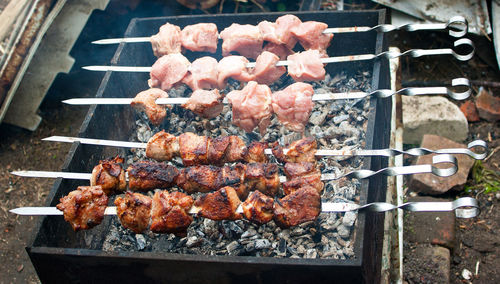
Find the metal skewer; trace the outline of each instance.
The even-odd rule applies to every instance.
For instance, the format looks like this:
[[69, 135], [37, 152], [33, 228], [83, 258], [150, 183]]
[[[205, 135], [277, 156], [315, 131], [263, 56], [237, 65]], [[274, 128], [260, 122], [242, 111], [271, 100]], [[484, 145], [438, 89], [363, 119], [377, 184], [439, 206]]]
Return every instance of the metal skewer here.
[[[316, 151], [316, 155], [321, 157], [326, 156], [384, 156], [389, 157], [404, 154], [415, 156], [420, 156], [430, 154], [462, 154], [467, 155], [476, 160], [483, 160], [487, 154], [487, 143], [482, 140], [474, 140], [467, 145], [467, 148], [457, 148], [433, 150], [422, 148], [413, 148], [405, 151], [396, 149], [382, 149], [364, 150], [360, 149], [356, 150], [340, 150], [320, 149]], [[42, 141], [61, 142], [69, 143], [78, 142], [84, 144], [106, 146], [132, 148], [138, 148], [147, 149], [147, 143], [110, 140], [96, 139], [75, 137], [57, 136], [50, 136], [52, 137], [43, 138]], [[265, 149], [264, 154], [272, 155], [272, 149]], [[478, 147], [482, 149], [477, 153], [471, 150], [475, 147]], [[284, 149], [283, 153], [287, 153], [288, 149]]]
[[[339, 175], [331, 173], [325, 173], [321, 175], [321, 180], [337, 180], [346, 177], [351, 177], [361, 179], [369, 178], [375, 175], [380, 174], [388, 176], [431, 173], [440, 177], [447, 177], [456, 173], [458, 169], [458, 161], [454, 156], [447, 154], [440, 155], [432, 156], [432, 164], [415, 165], [398, 167], [388, 167], [376, 171], [363, 169], [361, 170], [355, 170]], [[24, 177], [51, 178], [77, 179], [83, 180], [90, 180], [91, 173], [56, 172], [46, 171], [13, 171], [11, 174]], [[442, 168], [435, 167], [436, 164], [452, 164], [447, 168]], [[280, 176], [280, 182], [286, 182], [286, 176]]]
[[[377, 54], [372, 54], [352, 55], [323, 58], [321, 60], [323, 64], [340, 62], [361, 61], [382, 58], [391, 59], [403, 56], [407, 56], [415, 58], [418, 57], [434, 55], [451, 55], [461, 61], [467, 61], [473, 57], [475, 49], [474, 45], [471, 40], [464, 38], [454, 41], [454, 48], [463, 47], [467, 46], [471, 49], [470, 52], [464, 54], [460, 54], [451, 48], [437, 49], [411, 49], [404, 52], [387, 51]], [[83, 66], [82, 68], [86, 70], [95, 71], [135, 72], [143, 72], [150, 73], [153, 67], [122, 66]], [[278, 61], [275, 66], [288, 66], [291, 62], [285, 60], [286, 61]], [[256, 62], [251, 62], [246, 65], [246, 67], [251, 68], [255, 67]]]
[[[369, 97], [382, 98], [386, 98], [397, 94], [407, 96], [430, 95], [446, 95], [451, 98], [457, 100], [463, 100], [469, 97], [471, 93], [471, 89], [469, 80], [465, 78], [456, 78], [452, 80], [451, 85], [454, 88], [462, 88], [462, 91], [454, 91], [448, 87], [410, 87], [401, 89], [397, 91], [393, 91], [389, 89], [381, 89], [370, 92], [355, 92], [333, 93], [315, 94], [311, 97], [313, 101], [343, 100], [348, 99], [361, 99]], [[74, 105], [128, 105], [132, 103], [133, 98], [74, 98], [72, 99], [64, 100], [63, 103]], [[159, 98], [154, 102], [159, 105], [169, 105], [184, 104], [188, 102], [189, 98]], [[228, 102], [227, 98], [223, 98], [223, 103], [227, 104]]]
[[[480, 212], [479, 205], [476, 199], [469, 197], [463, 197], [450, 202], [408, 202], [397, 206], [389, 203], [381, 202], [376, 202], [363, 205], [359, 205], [354, 203], [340, 202], [322, 202], [321, 207], [322, 207], [321, 211], [325, 213], [356, 211], [363, 212], [384, 212], [399, 209], [416, 212], [433, 212], [454, 211], [457, 218], [472, 218], [477, 216]], [[54, 207], [21, 207], [9, 210], [9, 212], [20, 215], [63, 215], [63, 212]], [[116, 207], [106, 207], [104, 215], [116, 215]], [[199, 208], [193, 206], [188, 213], [195, 214], [199, 212]], [[241, 205], [236, 210], [237, 214], [243, 212]]]
[[[468, 31], [468, 22], [463, 16], [453, 16], [447, 23], [425, 24], [407, 24], [398, 26], [387, 24], [383, 24], [372, 27], [365, 26], [353, 27], [348, 27], [328, 28], [323, 31], [324, 34], [331, 34], [346, 33], [375, 31], [384, 33], [396, 30], [400, 30], [412, 32], [422, 30], [448, 30], [450, 36], [457, 37], [463, 37]], [[133, 43], [150, 42], [151, 37], [131, 37], [127, 38], [118, 38], [104, 39], [93, 41], [92, 43], [101, 45], [125, 43]]]

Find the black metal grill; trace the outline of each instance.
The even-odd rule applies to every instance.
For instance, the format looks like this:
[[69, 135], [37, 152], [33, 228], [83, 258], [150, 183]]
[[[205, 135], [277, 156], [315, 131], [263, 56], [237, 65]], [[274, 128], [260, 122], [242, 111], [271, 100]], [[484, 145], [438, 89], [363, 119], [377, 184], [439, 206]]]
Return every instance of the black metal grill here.
[[[34, 241], [30, 244], [27, 250], [42, 282], [108, 282], [113, 281], [136, 282], [173, 282], [196, 283], [202, 282], [231, 283], [264, 282], [300, 282], [319, 283], [339, 280], [343, 283], [367, 281], [371, 282], [377, 279], [380, 262], [381, 240], [383, 233], [383, 215], [368, 215], [360, 214], [354, 234], [356, 258], [347, 260], [323, 259], [301, 259], [237, 256], [212, 256], [173, 254], [156, 252], [103, 252], [102, 246], [109, 218], [92, 230], [74, 233], [61, 217], [50, 216], [41, 218]], [[80, 136], [119, 140], [128, 140], [134, 127], [134, 111], [130, 107], [101, 105], [91, 107], [80, 130]], [[180, 26], [202, 22], [214, 22], [220, 30], [235, 22], [242, 24], [255, 24], [262, 20], [274, 21], [281, 13], [253, 14], [188, 16], [132, 19], [125, 36], [129, 37], [150, 35], [167, 21]], [[383, 33], [369, 32], [369, 33], [336, 34], [328, 51], [329, 56], [377, 53], [387, 50]], [[295, 12], [303, 21], [313, 20], [327, 23], [329, 27], [355, 26], [374, 26], [385, 22], [385, 10], [372, 11], [340, 12]], [[391, 99], [372, 99], [366, 135], [366, 149], [383, 148], [389, 145]], [[95, 97], [130, 97], [147, 88], [148, 73], [117, 73], [107, 72]], [[124, 150], [74, 143], [63, 167], [64, 171], [79, 172], [90, 172], [100, 159], [118, 154], [124, 154]], [[349, 74], [365, 70], [372, 73], [372, 89], [389, 88], [389, 73], [387, 60], [328, 64], [327, 72], [333, 75], [342, 72]], [[120, 44], [111, 63], [126, 66], [151, 66], [155, 61], [149, 43], [135, 44]], [[376, 176], [361, 183], [360, 204], [385, 200], [385, 178]], [[81, 185], [81, 181], [57, 179], [49, 197], [51, 206], [55, 206], [60, 198]], [[365, 168], [380, 169], [387, 165], [386, 158], [368, 157], [364, 161]], [[205, 55], [187, 53], [188, 60]]]

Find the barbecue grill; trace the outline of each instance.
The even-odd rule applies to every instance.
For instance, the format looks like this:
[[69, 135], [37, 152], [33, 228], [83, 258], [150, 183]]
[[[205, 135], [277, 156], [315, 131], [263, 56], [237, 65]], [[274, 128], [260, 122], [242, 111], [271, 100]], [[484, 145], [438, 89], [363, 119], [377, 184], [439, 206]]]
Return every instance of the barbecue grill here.
[[[114, 281], [137, 282], [141, 281], [184, 282], [215, 282], [219, 283], [240, 282], [331, 282], [341, 278], [343, 283], [373, 282], [377, 280], [381, 256], [384, 214], [359, 214], [353, 235], [355, 257], [347, 259], [304, 259], [246, 256], [223, 256], [193, 255], [158, 251], [144, 252], [139, 251], [113, 252], [102, 251], [108, 229], [112, 222], [111, 218], [106, 218], [102, 224], [91, 230], [75, 233], [61, 217], [48, 216], [41, 218], [34, 240], [26, 249], [42, 282], [105, 282]], [[132, 108], [113, 105], [91, 106], [78, 136], [128, 141], [134, 134], [137, 118]], [[273, 21], [283, 13], [251, 14], [165, 17], [133, 19], [126, 32], [125, 37], [150, 35], [166, 22], [181, 26], [203, 22], [214, 22], [221, 30], [232, 23], [255, 24], [262, 20]], [[364, 54], [377, 54], [387, 49], [384, 33], [372, 32], [335, 35], [328, 52], [329, 56]], [[370, 98], [364, 149], [388, 148], [390, 128], [391, 100]], [[302, 21], [313, 20], [327, 23], [329, 27], [372, 26], [385, 23], [385, 10], [374, 11], [338, 12], [294, 12]], [[147, 88], [148, 75], [143, 73], [129, 73], [107, 72], [97, 92], [96, 97], [111, 98], [131, 97]], [[74, 143], [63, 166], [63, 171], [76, 172], [90, 172], [101, 158], [127, 154], [124, 150]], [[327, 64], [326, 69], [331, 76], [342, 73], [349, 77], [360, 72], [371, 73], [371, 89], [389, 88], [389, 72], [387, 59], [370, 61]], [[120, 44], [112, 60], [112, 64], [128, 66], [150, 66], [155, 60], [149, 43]], [[359, 204], [385, 200], [386, 179], [380, 175], [361, 181]], [[57, 179], [49, 195], [49, 206], [55, 206], [61, 198], [79, 185], [82, 181]], [[363, 168], [377, 170], [387, 166], [387, 157], [366, 157], [363, 161]], [[187, 52], [186, 57], [191, 60], [208, 54]], [[215, 58], [220, 59], [220, 53]]]

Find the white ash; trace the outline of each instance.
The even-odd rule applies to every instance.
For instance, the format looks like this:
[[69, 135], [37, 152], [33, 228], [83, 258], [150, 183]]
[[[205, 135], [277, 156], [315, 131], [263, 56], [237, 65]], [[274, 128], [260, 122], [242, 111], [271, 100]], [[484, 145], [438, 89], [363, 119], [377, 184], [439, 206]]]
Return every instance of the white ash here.
[[[177, 237], [172, 234], [156, 234], [149, 232], [139, 235], [123, 228], [120, 224], [118, 218], [113, 219], [103, 246], [104, 251], [156, 251], [187, 254], [216, 255], [237, 255], [270, 257], [351, 259], [356, 257], [353, 250], [354, 242], [353, 230], [356, 225], [357, 213], [350, 212], [345, 214], [337, 213], [321, 213], [317, 220], [287, 229], [281, 229], [272, 221], [267, 224], [258, 226], [246, 220], [230, 221], [215, 221], [196, 217], [188, 229], [186, 237]], [[130, 141], [146, 142], [155, 133], [163, 129], [176, 136], [188, 131], [212, 137], [223, 135], [238, 135], [248, 143], [254, 140], [259, 140], [271, 142], [278, 141], [284, 145], [301, 138], [300, 134], [289, 131], [274, 117], [266, 134], [262, 137], [256, 132], [246, 133], [231, 123], [232, 115], [230, 107], [225, 106], [221, 115], [211, 120], [205, 120], [179, 106], [175, 106], [168, 114], [168, 119], [159, 127], [153, 127], [144, 114], [138, 114], [136, 132], [132, 133]], [[365, 145], [365, 135], [369, 106], [369, 99], [316, 102], [305, 135], [317, 137], [320, 149], [337, 149], [348, 150], [363, 149]], [[325, 81], [312, 83], [316, 93], [358, 91], [370, 91], [371, 74], [365, 72], [350, 78], [342, 74], [332, 78], [328, 75]], [[360, 180], [342, 178], [338, 180], [325, 182], [325, 189], [322, 196], [322, 202], [343, 202], [354, 203], [359, 200]], [[363, 167], [363, 158], [339, 156], [319, 159], [319, 163], [323, 173], [334, 173], [338, 175]], [[135, 149], [126, 158], [128, 164], [145, 159], [145, 149]], [[181, 87], [168, 92], [171, 97], [189, 97], [189, 89]], [[226, 93], [233, 89], [242, 89], [238, 82], [232, 81], [222, 93]], [[273, 91], [284, 85], [289, 85], [292, 81], [286, 80], [270, 86]], [[179, 167], [183, 166], [180, 157], [166, 163]], [[194, 194], [193, 199], [200, 195]], [[271, 162], [277, 161], [271, 157]]]

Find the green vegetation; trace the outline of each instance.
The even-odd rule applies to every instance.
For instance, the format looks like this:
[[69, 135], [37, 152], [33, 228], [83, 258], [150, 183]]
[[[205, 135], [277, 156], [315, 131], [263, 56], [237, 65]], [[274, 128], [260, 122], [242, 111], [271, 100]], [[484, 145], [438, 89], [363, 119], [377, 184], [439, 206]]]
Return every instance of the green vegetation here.
[[481, 192], [488, 193], [500, 191], [500, 174], [494, 171], [486, 169], [482, 163], [482, 161], [476, 161], [472, 168], [472, 174], [473, 184], [465, 187], [466, 192], [470, 193], [475, 191], [481, 193]]

